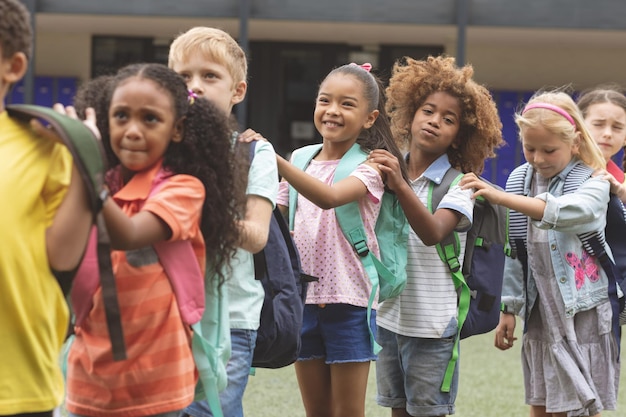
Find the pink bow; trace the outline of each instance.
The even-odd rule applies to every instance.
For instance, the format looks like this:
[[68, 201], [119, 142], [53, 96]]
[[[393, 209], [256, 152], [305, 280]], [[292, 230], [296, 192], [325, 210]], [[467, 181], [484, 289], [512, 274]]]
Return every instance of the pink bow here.
[[193, 105], [198, 96], [193, 90], [189, 89], [188, 92], [188, 101], [190, 105]]
[[355, 63], [351, 63], [350, 65], [353, 65], [358, 66], [367, 71], [367, 72], [371, 72], [372, 66], [370, 63], [364, 63], [360, 65]]

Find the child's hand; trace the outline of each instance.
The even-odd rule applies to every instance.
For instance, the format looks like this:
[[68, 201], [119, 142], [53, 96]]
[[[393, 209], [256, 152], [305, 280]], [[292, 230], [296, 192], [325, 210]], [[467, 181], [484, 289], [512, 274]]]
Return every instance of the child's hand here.
[[[85, 109], [85, 114], [86, 118], [83, 122], [92, 132], [96, 137], [97, 139], [101, 140], [101, 135], [97, 127], [96, 122], [96, 114], [94, 108], [88, 107], [90, 108]], [[79, 118], [74, 107], [72, 106], [67, 106], [67, 107], [60, 103], [56, 103], [53, 107], [54, 110], [59, 113], [67, 116], [74, 119], [79, 120]]]
[[394, 155], [387, 151], [382, 149], [378, 149], [371, 151], [366, 162], [376, 165], [383, 175], [383, 179], [388, 188], [394, 191], [403, 184], [405, 183], [404, 179], [401, 172], [399, 161]]
[[495, 347], [501, 350], [506, 350], [513, 347], [514, 341], [518, 339], [514, 336], [514, 332], [516, 323], [514, 315], [509, 313], [501, 313], [499, 323], [495, 331]]
[[475, 198], [481, 196], [483, 197], [493, 204], [499, 204], [500, 191], [480, 179], [476, 174], [472, 173], [466, 173], [458, 184], [463, 189], [472, 189], [476, 190], [472, 197]]
[[622, 202], [626, 201], [626, 187], [618, 181], [615, 178], [612, 174], [605, 170], [596, 170], [593, 175], [594, 177], [599, 176], [603, 179], [608, 181], [610, 185], [610, 192], [618, 196], [618, 197]]
[[255, 140], [270, 142], [259, 133], [253, 130], [248, 128], [244, 132], [240, 133], [238, 137], [238, 141], [243, 142], [251, 142]]

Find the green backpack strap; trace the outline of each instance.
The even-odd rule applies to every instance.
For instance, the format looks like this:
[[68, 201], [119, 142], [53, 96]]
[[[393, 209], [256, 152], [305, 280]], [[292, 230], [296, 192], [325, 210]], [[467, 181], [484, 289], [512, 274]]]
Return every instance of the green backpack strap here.
[[[306, 169], [310, 162], [320, 151], [322, 147], [322, 143], [310, 145], [300, 148], [293, 152], [291, 163], [298, 168], [302, 170]], [[291, 185], [289, 188], [289, 228], [293, 231], [298, 192]]]
[[[125, 359], [126, 355], [119, 307], [115, 282], [110, 257], [111, 250], [109, 236], [101, 214], [104, 186], [104, 176], [107, 166], [105, 153], [101, 143], [92, 132], [82, 121], [65, 116], [48, 107], [33, 105], [19, 104], [6, 106], [7, 111], [10, 116], [25, 120], [40, 119], [54, 129], [70, 152], [85, 185], [95, 224], [97, 224], [97, 251], [103, 298], [105, 306], [107, 324], [111, 339], [113, 356], [115, 360]], [[55, 273], [63, 290], [68, 294], [75, 271], [68, 273]]]
[[[375, 300], [380, 285], [379, 278], [379, 274], [386, 277], [390, 280], [394, 279], [393, 275], [373, 253], [368, 248], [367, 238], [361, 214], [359, 208], [358, 202], [352, 202], [335, 208], [336, 217], [344, 235], [359, 256], [365, 270], [372, 284], [372, 290], [368, 299], [367, 316], [367, 320], [371, 343], [375, 354], [378, 354], [382, 348], [376, 341], [371, 329], [370, 323], [372, 306]], [[359, 144], [355, 143], [343, 156], [336, 170], [334, 177], [334, 183], [338, 182], [346, 178], [362, 163], [367, 159], [367, 155], [361, 148]]]
[[213, 269], [207, 266], [205, 274], [205, 309], [201, 320], [191, 326], [193, 331], [192, 340], [192, 352], [199, 377], [195, 392], [194, 400], [206, 399], [213, 416], [218, 417], [223, 417], [219, 394], [227, 386], [227, 377], [226, 366], [231, 354], [230, 330], [228, 304], [228, 293], [225, 285], [219, 283], [213, 276]]
[[[457, 319], [458, 323], [457, 334], [451, 358], [446, 369], [441, 388], [441, 392], [449, 392], [454, 372], [459, 355], [459, 351], [460, 333], [468, 313], [470, 305], [471, 292], [462, 271], [462, 266], [459, 260], [460, 252], [460, 243], [457, 231], [453, 231], [450, 235], [446, 236], [441, 242], [437, 243], [436, 248], [440, 258], [448, 267], [451, 273], [454, 286], [459, 294]], [[433, 213], [450, 187], [457, 184], [463, 176], [461, 172], [451, 167], [444, 176], [440, 184], [436, 185], [431, 181], [429, 185], [427, 204], [429, 211]]]

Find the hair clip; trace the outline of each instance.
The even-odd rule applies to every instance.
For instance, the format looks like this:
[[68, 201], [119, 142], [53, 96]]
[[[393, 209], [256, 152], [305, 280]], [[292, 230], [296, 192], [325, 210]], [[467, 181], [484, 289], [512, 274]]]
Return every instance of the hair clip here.
[[198, 96], [193, 90], [189, 89], [188, 92], [188, 101], [190, 105], [193, 105], [195, 101], [196, 98], [198, 98]]
[[355, 63], [350, 63], [350, 65], [353, 65], [358, 66], [368, 72], [371, 72], [372, 67], [371, 63], [364, 63], [360, 65]]

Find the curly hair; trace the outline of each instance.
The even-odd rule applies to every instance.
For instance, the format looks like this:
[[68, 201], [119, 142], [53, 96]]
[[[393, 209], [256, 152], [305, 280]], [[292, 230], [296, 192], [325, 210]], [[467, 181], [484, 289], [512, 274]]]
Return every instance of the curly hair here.
[[28, 59], [30, 59], [32, 52], [33, 32], [31, 26], [31, 22], [30, 13], [23, 3], [17, 0], [2, 0], [0, 3], [0, 16], [3, 16], [0, 20], [0, 44], [2, 51], [2, 59], [10, 59], [16, 53], [21, 52], [25, 54]]
[[569, 114], [574, 121], [574, 125], [561, 114], [550, 109], [539, 107], [526, 110], [526, 107], [515, 115], [515, 121], [520, 130], [520, 135], [523, 139], [525, 129], [540, 127], [557, 136], [565, 143], [571, 146], [578, 141], [578, 158], [591, 167], [597, 169], [603, 169], [606, 163], [600, 149], [587, 128], [583, 115], [570, 95], [561, 90], [539, 91], [532, 96], [526, 105], [544, 103], [556, 106]]
[[[108, 114], [109, 104], [108, 98], [114, 76], [110, 75], [102, 75], [87, 81], [79, 87], [73, 99], [73, 105], [79, 118], [83, 120], [86, 118], [85, 110], [90, 107], [94, 109], [96, 117], [96, 125], [102, 136], [106, 135], [108, 138], [109, 126]], [[102, 140], [103, 145], [109, 166], [118, 166], [119, 160], [113, 151], [109, 140]]]
[[[589, 107], [595, 104], [610, 103], [621, 108], [626, 112], [626, 96], [622, 87], [616, 84], [605, 84], [582, 92], [577, 101], [577, 104], [583, 115], [583, 119], [587, 117]], [[622, 169], [626, 171], [626, 152], [625, 152], [622, 159]], [[625, 145], [622, 149], [626, 149]]]
[[368, 104], [368, 111], [378, 110], [379, 114], [373, 125], [368, 129], [363, 129], [356, 141], [366, 153], [375, 149], [384, 149], [388, 151], [398, 158], [403, 176], [408, 181], [408, 176], [405, 163], [400, 149], [394, 140], [385, 106], [386, 100], [384, 93], [384, 87], [380, 79], [360, 66], [355, 64], [346, 64], [332, 70], [325, 78], [326, 79], [336, 74], [340, 74], [352, 76], [362, 84], [363, 88], [363, 96]]
[[461, 68], [456, 67], [454, 57], [431, 57], [424, 60], [416, 60], [406, 56], [404, 64], [400, 60], [394, 64], [389, 84], [386, 90], [387, 98], [387, 110], [391, 118], [391, 129], [400, 148], [407, 148], [411, 141], [411, 125], [416, 112], [430, 95], [439, 92], [444, 92], [458, 99], [461, 111], [459, 132], [455, 144], [446, 150], [451, 166], [463, 172], [474, 172], [479, 174], [483, 171], [485, 159], [494, 157], [496, 149], [504, 143], [502, 137], [502, 125], [493, 99], [489, 91], [483, 86], [472, 80], [473, 68], [469, 64]]
[[[239, 242], [239, 231], [236, 221], [239, 217], [244, 203], [244, 183], [233, 168], [237, 163], [232, 147], [231, 132], [227, 116], [210, 101], [200, 97], [190, 102], [186, 85], [182, 77], [165, 65], [148, 63], [150, 64], [132, 64], [122, 68], [110, 82], [106, 102], [109, 103], [116, 87], [132, 78], [151, 80], [171, 96], [173, 106], [172, 110], [175, 120], [183, 120], [183, 140], [179, 143], [171, 141], [164, 155], [163, 167], [177, 174], [186, 174], [194, 176], [203, 183], [206, 195], [202, 211], [201, 229], [205, 240], [207, 259], [207, 268], [212, 267], [218, 275], [221, 283], [225, 280], [226, 267], [234, 255]], [[107, 130], [102, 140], [110, 140]]]

